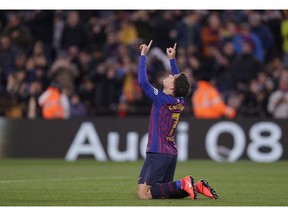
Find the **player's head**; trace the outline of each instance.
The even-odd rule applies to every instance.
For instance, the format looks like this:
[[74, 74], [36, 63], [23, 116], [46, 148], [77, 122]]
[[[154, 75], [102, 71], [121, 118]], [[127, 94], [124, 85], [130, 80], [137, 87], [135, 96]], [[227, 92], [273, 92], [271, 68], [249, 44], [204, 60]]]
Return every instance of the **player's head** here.
[[191, 88], [190, 83], [187, 77], [184, 73], [180, 73], [180, 75], [176, 77], [175, 76], [174, 86], [174, 90], [173, 95], [176, 97], [181, 97], [188, 96], [188, 95], [190, 92]]
[[179, 73], [181, 74], [174, 75], [170, 75], [163, 80], [163, 85], [166, 93], [170, 92], [174, 97], [181, 97], [186, 96], [189, 94], [190, 90], [190, 84], [187, 77], [184, 73]]

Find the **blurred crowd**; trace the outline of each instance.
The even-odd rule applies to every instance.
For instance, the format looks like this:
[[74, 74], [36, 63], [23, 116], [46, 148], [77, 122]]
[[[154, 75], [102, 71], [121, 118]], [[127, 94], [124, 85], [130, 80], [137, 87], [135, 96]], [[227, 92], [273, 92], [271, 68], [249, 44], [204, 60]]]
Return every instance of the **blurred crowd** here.
[[115, 115], [121, 117], [149, 114], [152, 105], [138, 85], [137, 76], [139, 53], [139, 45], [153, 40], [153, 46], [148, 56], [147, 68], [150, 82], [158, 88], [162, 88], [162, 80], [171, 70], [165, 51], [177, 42], [177, 61], [179, 69], [188, 76], [192, 84], [191, 95], [187, 96], [187, 107], [184, 114], [193, 115], [192, 95], [197, 86], [197, 80], [202, 79], [208, 80], [216, 87], [226, 104], [236, 110], [238, 116], [288, 118], [288, 11], [274, 10], [172, 10], [126, 10], [82, 10], [78, 11], [60, 10], [19, 10], [15, 11], [1, 10], [0, 18], [0, 115], [9, 118], [66, 118], [89, 117], [100, 115]]

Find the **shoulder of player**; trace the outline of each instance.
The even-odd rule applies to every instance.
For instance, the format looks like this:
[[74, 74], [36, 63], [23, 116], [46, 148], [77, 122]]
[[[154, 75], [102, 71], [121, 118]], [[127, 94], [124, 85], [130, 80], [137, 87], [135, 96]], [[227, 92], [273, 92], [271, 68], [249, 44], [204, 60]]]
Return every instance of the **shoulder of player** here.
[[175, 98], [174, 96], [165, 94], [163, 91], [159, 91], [158, 89], [154, 87], [154, 94], [158, 96], [158, 101], [162, 101], [164, 103], [168, 104], [172, 104], [183, 103], [184, 101], [183, 97]]
[[172, 104], [177, 104], [185, 102], [184, 101], [183, 97], [175, 97], [171, 95], [166, 95], [167, 103]]

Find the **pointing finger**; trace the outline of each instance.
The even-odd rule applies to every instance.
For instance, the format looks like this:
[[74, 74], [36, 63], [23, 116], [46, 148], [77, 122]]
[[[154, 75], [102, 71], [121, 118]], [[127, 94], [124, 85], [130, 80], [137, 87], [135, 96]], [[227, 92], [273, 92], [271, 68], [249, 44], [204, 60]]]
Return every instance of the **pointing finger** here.
[[152, 44], [153, 40], [151, 40], [148, 46], [148, 48], [149, 50]]
[[175, 43], [173, 49], [176, 50], [177, 43]]

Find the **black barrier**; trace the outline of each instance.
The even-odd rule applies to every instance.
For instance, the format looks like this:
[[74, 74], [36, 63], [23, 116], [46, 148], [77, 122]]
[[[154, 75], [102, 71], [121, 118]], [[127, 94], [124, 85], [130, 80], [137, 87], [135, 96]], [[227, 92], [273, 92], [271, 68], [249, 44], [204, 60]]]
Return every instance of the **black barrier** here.
[[[135, 161], [139, 159], [145, 158], [145, 150], [148, 138], [147, 132], [148, 126], [148, 117], [137, 117], [121, 119], [112, 117], [105, 117], [94, 119], [56, 120], [14, 120], [0, 119], [0, 158], [62, 158], [68, 161], [72, 161], [82, 158], [91, 157], [98, 161], [104, 161], [108, 160], [117, 161]], [[286, 131], [287, 120], [263, 119], [239, 119], [234, 121], [222, 120], [201, 120], [186, 117], [181, 119], [177, 128], [176, 140], [179, 151], [178, 160], [183, 161], [190, 159], [205, 159], [209, 158], [216, 161], [227, 161], [232, 162], [241, 159], [249, 159], [258, 162], [271, 162], [284, 159], [288, 159], [288, 137]]]

